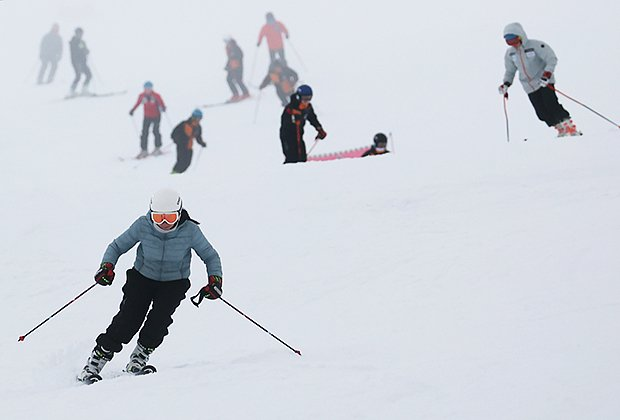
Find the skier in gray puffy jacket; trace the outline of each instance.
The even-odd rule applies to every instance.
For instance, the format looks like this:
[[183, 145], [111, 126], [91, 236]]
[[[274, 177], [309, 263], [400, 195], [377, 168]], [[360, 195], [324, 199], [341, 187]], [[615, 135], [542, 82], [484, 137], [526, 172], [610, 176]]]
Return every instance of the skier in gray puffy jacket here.
[[516, 72], [519, 71], [519, 79], [532, 104], [539, 119], [557, 130], [559, 137], [581, 135], [571, 119], [570, 115], [559, 102], [554, 88], [555, 84], [554, 72], [558, 60], [553, 50], [544, 42], [528, 38], [520, 23], [511, 23], [504, 28], [504, 38], [509, 47], [505, 54], [505, 73], [502, 84], [498, 89], [501, 94], [507, 96], [507, 91], [514, 79]]
[[127, 280], [123, 288], [123, 298], [118, 312], [105, 332], [96, 337], [96, 345], [83, 370], [77, 379], [88, 384], [101, 380], [99, 374], [106, 363], [111, 360], [114, 354], [121, 351], [123, 344], [128, 344], [139, 330], [137, 344], [130, 357], [125, 371], [135, 374], [153, 373], [156, 369], [147, 364], [150, 355], [163, 341], [173, 321], [171, 317], [189, 289], [191, 250], [195, 251], [205, 264], [208, 276], [208, 284], [202, 288], [196, 297], [212, 299], [218, 299], [222, 293], [222, 269], [219, 255], [202, 233], [197, 222], [191, 219], [187, 211], [183, 209], [181, 197], [174, 190], [164, 189], [153, 194], [148, 213], [138, 219], [106, 248], [99, 271], [95, 275], [95, 281], [102, 285], [111, 285], [115, 275], [114, 267], [119, 257], [139, 243], [133, 267], [127, 271]]

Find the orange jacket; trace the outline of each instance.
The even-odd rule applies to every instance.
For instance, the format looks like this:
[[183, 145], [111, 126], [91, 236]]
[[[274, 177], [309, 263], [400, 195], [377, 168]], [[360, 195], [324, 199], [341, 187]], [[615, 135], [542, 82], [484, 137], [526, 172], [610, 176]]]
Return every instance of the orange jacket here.
[[263, 37], [266, 37], [268, 46], [270, 50], [276, 50], [283, 49], [283, 43], [281, 34], [283, 34], [288, 38], [289, 34], [287, 29], [282, 22], [276, 21], [272, 24], [266, 23], [261, 29], [258, 40], [258, 47], [261, 44]]

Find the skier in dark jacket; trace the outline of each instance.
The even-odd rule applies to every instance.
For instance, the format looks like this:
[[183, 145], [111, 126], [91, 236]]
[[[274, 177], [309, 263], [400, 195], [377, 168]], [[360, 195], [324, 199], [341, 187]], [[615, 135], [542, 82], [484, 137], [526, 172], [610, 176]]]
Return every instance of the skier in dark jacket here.
[[276, 89], [276, 92], [281, 101], [283, 107], [288, 104], [290, 95], [294, 94], [296, 84], [298, 80], [298, 74], [283, 62], [279, 60], [276, 60], [270, 64], [268, 73], [258, 88], [262, 90], [270, 84], [273, 84]]
[[515, 22], [507, 25], [504, 30], [504, 40], [509, 46], [504, 56], [505, 68], [505, 73], [502, 84], [498, 87], [499, 93], [507, 97], [507, 93], [518, 70], [520, 83], [527, 94], [539, 120], [556, 129], [559, 137], [570, 136], [577, 136], [582, 134], [577, 128], [573, 122], [568, 111], [559, 103], [555, 88], [555, 68], [558, 60], [554, 52], [549, 45], [541, 41], [529, 39], [520, 23]]
[[199, 109], [195, 109], [188, 120], [183, 121], [176, 126], [171, 135], [172, 138], [177, 147], [177, 161], [172, 170], [171, 174], [177, 174], [185, 172], [191, 163], [193, 152], [193, 141], [196, 140], [196, 142], [204, 148], [206, 145], [202, 138], [202, 130], [200, 124], [203, 114]]
[[43, 38], [40, 45], [40, 51], [39, 55], [41, 62], [41, 67], [38, 75], [37, 82], [39, 84], [44, 84], [44, 77], [48, 67], [51, 66], [50, 71], [46, 80], [45, 83], [51, 83], [53, 80], [57, 69], [57, 65], [62, 56], [62, 39], [59, 34], [59, 25], [54, 23], [49, 33], [46, 34]]
[[306, 120], [317, 130], [317, 134], [316, 139], [324, 139], [327, 135], [317, 117], [312, 106], [311, 101], [313, 93], [309, 85], [301, 85], [291, 97], [290, 103], [285, 107], [281, 117], [280, 138], [285, 159], [284, 163], [290, 163], [305, 162], [307, 159], [306, 149], [303, 137]]
[[[241, 49], [233, 38], [225, 38], [226, 46], [227, 61], [225, 69], [228, 72], [227, 77], [227, 81], [233, 96], [226, 102], [236, 102], [250, 97], [249, 92], [243, 81], [243, 53]], [[241, 91], [241, 95], [239, 95], [239, 90]]]
[[176, 191], [165, 189], [155, 193], [150, 202], [150, 208], [146, 215], [139, 218], [107, 247], [99, 269], [95, 275], [95, 281], [102, 286], [111, 285], [115, 276], [114, 267], [120, 257], [139, 243], [133, 267], [126, 272], [127, 280], [123, 288], [123, 297], [119, 311], [105, 331], [96, 338], [96, 345], [77, 379], [88, 384], [101, 380], [100, 373], [105, 364], [117, 353], [121, 351], [124, 344], [128, 344], [139, 330], [139, 334], [136, 346], [130, 356], [126, 371], [135, 374], [154, 373], [155, 368], [147, 364], [151, 353], [161, 345], [173, 321], [172, 316], [190, 287], [191, 249], [195, 252], [205, 264], [209, 282], [195, 297], [217, 299], [222, 295], [222, 269], [219, 255], [198, 227], [199, 223], [192, 219], [183, 207], [181, 198]]
[[74, 95], [82, 74], [84, 74], [85, 78], [82, 88], [82, 94], [88, 93], [88, 86], [91, 80], [92, 74], [87, 64], [87, 58], [89, 51], [85, 43], [82, 38], [83, 36], [83, 29], [79, 27], [75, 29], [75, 33], [69, 44], [70, 44], [71, 60], [75, 73], [75, 77], [71, 87], [71, 94]]
[[159, 129], [161, 117], [161, 112], [166, 112], [166, 107], [160, 95], [153, 90], [153, 83], [149, 81], [144, 83], [144, 90], [139, 96], [135, 104], [129, 112], [131, 117], [140, 104], [144, 104], [144, 116], [141, 137], [141, 151], [136, 158], [141, 159], [148, 156], [148, 132], [151, 125], [153, 125], [153, 132], [155, 140], [155, 148], [151, 155], [157, 156], [162, 154], [160, 149], [162, 144], [160, 131]]
[[377, 133], [373, 139], [373, 146], [365, 152], [360, 156], [362, 157], [385, 154], [390, 152], [387, 149], [387, 144], [388, 140], [386, 135], [383, 133]]

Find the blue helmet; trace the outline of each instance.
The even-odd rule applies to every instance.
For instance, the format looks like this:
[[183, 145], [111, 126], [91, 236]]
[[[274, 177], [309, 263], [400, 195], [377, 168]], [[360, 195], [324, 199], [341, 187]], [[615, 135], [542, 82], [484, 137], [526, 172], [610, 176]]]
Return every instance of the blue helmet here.
[[199, 109], [197, 108], [192, 112], [191, 117], [194, 118], [201, 119], [203, 116], [203, 112]]
[[313, 92], [311, 87], [305, 84], [298, 87], [296, 93], [301, 97], [313, 96]]
[[153, 83], [150, 81], [148, 81], [144, 83], [144, 88], [147, 89], [152, 89], [153, 87]]

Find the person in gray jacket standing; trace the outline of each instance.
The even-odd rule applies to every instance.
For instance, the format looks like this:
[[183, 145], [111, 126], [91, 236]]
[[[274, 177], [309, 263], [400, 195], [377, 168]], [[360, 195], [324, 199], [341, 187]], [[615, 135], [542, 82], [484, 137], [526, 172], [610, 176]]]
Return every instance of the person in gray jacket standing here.
[[504, 28], [504, 39], [509, 46], [505, 54], [505, 73], [502, 84], [498, 89], [501, 95], [507, 95], [508, 89], [511, 85], [518, 70], [519, 79], [532, 104], [539, 119], [557, 130], [559, 137], [581, 135], [582, 133], [578, 131], [569, 114], [559, 102], [555, 90], [555, 79], [554, 72], [558, 60], [554, 52], [549, 45], [541, 41], [529, 39], [520, 23], [511, 23]]
[[53, 80], [57, 69], [57, 65], [61, 58], [63, 49], [62, 44], [62, 39], [59, 34], [59, 25], [55, 23], [47, 34], [42, 38], [39, 55], [41, 62], [41, 67], [38, 75], [37, 82], [39, 84], [44, 84], [44, 77], [48, 67], [51, 66], [47, 79], [45, 83], [51, 83]]
[[122, 234], [106, 248], [99, 271], [95, 274], [95, 281], [103, 286], [112, 284], [115, 275], [114, 267], [120, 256], [139, 243], [133, 267], [127, 271], [127, 280], [123, 288], [123, 298], [118, 312], [105, 332], [97, 337], [95, 347], [77, 379], [88, 384], [101, 380], [99, 374], [106, 363], [139, 332], [136, 346], [130, 356], [126, 371], [137, 375], [154, 372], [155, 368], [147, 364], [150, 355], [163, 341], [173, 321], [171, 317], [189, 289], [191, 250], [195, 251], [205, 264], [208, 276], [208, 284], [199, 290], [200, 298], [217, 299], [222, 295], [222, 269], [219, 255], [202, 233], [196, 221], [191, 219], [187, 211], [183, 208], [181, 198], [176, 191], [166, 189], [155, 192], [150, 203], [150, 209], [145, 216], [141, 216]]

